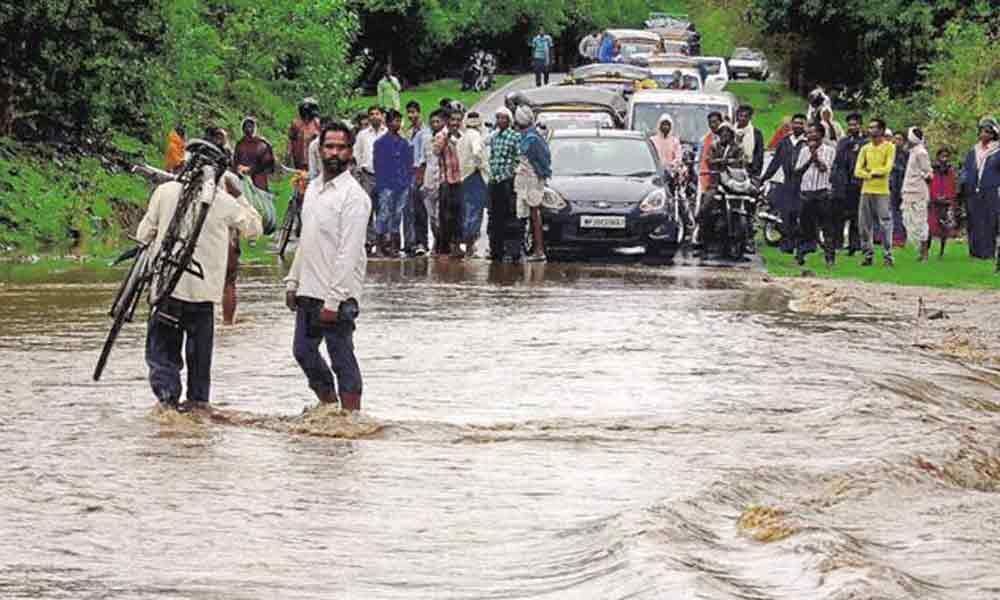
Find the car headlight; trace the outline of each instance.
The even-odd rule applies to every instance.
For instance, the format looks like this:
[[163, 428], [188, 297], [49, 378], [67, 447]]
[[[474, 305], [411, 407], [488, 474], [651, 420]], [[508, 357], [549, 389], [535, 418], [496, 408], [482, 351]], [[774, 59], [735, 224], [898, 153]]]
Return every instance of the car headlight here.
[[639, 209], [643, 213], [661, 210], [666, 206], [666, 192], [662, 189], [656, 189], [651, 192], [640, 202]]
[[548, 210], [559, 211], [565, 208], [568, 204], [564, 198], [556, 191], [550, 188], [546, 188], [543, 193], [542, 206]]

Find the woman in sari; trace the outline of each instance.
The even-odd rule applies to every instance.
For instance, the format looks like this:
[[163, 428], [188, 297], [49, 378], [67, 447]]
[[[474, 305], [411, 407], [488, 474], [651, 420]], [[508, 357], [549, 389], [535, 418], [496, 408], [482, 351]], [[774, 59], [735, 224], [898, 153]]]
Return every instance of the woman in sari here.
[[998, 221], [1000, 217], [1000, 125], [994, 118], [983, 118], [979, 124], [979, 140], [966, 156], [961, 177], [963, 194], [966, 199], [966, 207], [968, 219], [968, 238], [970, 255], [977, 258], [990, 259], [995, 258]]

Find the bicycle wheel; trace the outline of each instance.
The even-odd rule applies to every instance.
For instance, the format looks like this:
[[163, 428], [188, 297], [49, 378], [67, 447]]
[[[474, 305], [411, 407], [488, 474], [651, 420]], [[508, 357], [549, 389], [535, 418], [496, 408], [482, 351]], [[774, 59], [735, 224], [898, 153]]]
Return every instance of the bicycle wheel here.
[[93, 374], [93, 380], [98, 381], [102, 374], [110, 354], [111, 350], [124, 323], [132, 320], [133, 315], [148, 281], [147, 260], [144, 249], [136, 258], [128, 274], [120, 287], [112, 306], [110, 313], [114, 320], [103, 347]]
[[[211, 205], [204, 202], [197, 201], [192, 203], [190, 209], [185, 211], [185, 215], [180, 215], [181, 220], [179, 235], [173, 240], [165, 239], [161, 255], [154, 264], [154, 277], [150, 305], [156, 307], [172, 294], [180, 279], [189, 267], [202, 229]], [[180, 205], [173, 219], [179, 219]]]

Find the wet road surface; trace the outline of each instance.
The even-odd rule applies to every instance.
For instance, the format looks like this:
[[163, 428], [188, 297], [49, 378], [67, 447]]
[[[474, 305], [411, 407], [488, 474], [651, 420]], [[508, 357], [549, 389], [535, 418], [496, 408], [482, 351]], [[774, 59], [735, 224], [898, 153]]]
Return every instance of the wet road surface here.
[[292, 316], [285, 308], [277, 269], [248, 270], [241, 284], [241, 324], [217, 331], [213, 387], [217, 419], [170, 418], [155, 413], [145, 377], [142, 324], [127, 325], [101, 383], [88, 380], [107, 327], [113, 284], [0, 285], [0, 483], [0, 598], [318, 598], [829, 599], [894, 598], [960, 599], [1000, 597], [1000, 374], [971, 369], [910, 347], [906, 327], [878, 317], [826, 318], [793, 315], [782, 292], [749, 284], [729, 271], [625, 265], [540, 265], [500, 268], [481, 262], [372, 262], [355, 342], [365, 377], [365, 414], [358, 419], [301, 417], [313, 400], [291, 355]]

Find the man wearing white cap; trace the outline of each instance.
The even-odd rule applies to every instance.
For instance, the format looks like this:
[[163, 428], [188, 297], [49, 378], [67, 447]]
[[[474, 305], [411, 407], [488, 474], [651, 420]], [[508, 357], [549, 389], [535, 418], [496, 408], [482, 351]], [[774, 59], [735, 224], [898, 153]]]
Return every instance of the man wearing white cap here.
[[507, 107], [502, 107], [497, 110], [495, 117], [496, 131], [492, 136], [490, 155], [489, 213], [488, 220], [488, 229], [490, 256], [493, 261], [512, 260], [520, 257], [520, 252], [512, 253], [506, 247], [506, 237], [505, 232], [514, 216], [514, 173], [518, 163], [519, 153], [520, 134], [512, 128], [513, 116]]
[[542, 262], [546, 261], [542, 225], [541, 206], [544, 195], [545, 183], [551, 176], [551, 157], [547, 143], [538, 132], [534, 125], [534, 115], [531, 109], [526, 106], [519, 106], [515, 114], [515, 122], [521, 133], [519, 148], [521, 157], [515, 176], [514, 186], [517, 199], [517, 216], [521, 219], [531, 217], [533, 244], [532, 254], [526, 259], [530, 262]]

